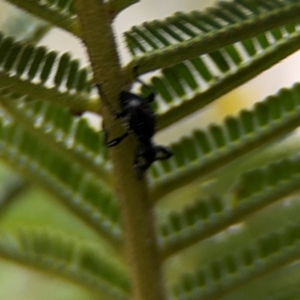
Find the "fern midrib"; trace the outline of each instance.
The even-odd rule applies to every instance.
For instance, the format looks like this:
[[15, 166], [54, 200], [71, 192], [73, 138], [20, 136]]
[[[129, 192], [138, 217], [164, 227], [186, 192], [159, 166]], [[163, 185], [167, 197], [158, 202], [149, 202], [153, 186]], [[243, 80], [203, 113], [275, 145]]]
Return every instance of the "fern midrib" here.
[[[132, 287], [132, 292], [133, 298], [142, 300], [166, 300], [166, 296], [162, 273], [162, 268], [157, 245], [154, 224], [154, 219], [151, 199], [149, 197], [149, 191], [146, 180], [138, 180], [132, 166], [132, 156], [136, 143], [133, 143], [133, 139], [128, 138], [118, 149], [112, 149], [110, 152], [114, 168], [116, 187], [124, 233], [124, 243], [125, 251], [128, 256], [128, 267], [130, 271]], [[119, 60], [119, 56], [113, 30], [111, 24], [104, 6], [104, 1], [94, 0], [87, 1], [83, 0], [74, 0], [75, 7], [81, 24], [85, 42], [93, 69], [95, 81], [99, 83], [103, 82], [103, 91], [113, 105], [118, 105], [120, 92], [124, 89], [126, 81], [122, 72]], [[120, 129], [111, 115], [108, 109], [104, 109], [103, 114], [103, 119], [107, 128], [112, 135], [117, 134]]]

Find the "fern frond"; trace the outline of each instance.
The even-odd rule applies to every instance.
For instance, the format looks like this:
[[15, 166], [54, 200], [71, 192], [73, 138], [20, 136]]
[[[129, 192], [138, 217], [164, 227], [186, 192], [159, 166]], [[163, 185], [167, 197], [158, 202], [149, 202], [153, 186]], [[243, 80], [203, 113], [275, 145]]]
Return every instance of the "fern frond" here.
[[101, 177], [102, 180], [108, 183], [110, 179], [108, 171], [111, 167], [108, 161], [103, 139], [103, 135], [95, 130], [90, 126], [85, 118], [79, 118], [74, 116], [64, 108], [47, 102], [36, 101], [32, 101], [28, 103], [23, 98], [21, 101], [11, 99], [9, 94], [0, 98], [0, 102], [3, 108], [16, 119], [18, 120], [19, 124], [26, 127], [26, 129], [39, 139], [45, 145], [47, 145], [61, 155], [74, 162], [81, 165], [82, 170], [88, 173], [92, 173]]
[[88, 224], [111, 242], [119, 244], [121, 239], [118, 211], [113, 195], [106, 185], [90, 174], [86, 174], [80, 165], [73, 163], [69, 160], [55, 152], [28, 131], [22, 125], [17, 123], [13, 118], [0, 114], [0, 157], [7, 163], [18, 170], [28, 175], [28, 177], [43, 186], [56, 196], [70, 209]]
[[292, 159], [285, 159], [278, 162], [269, 164], [267, 167], [253, 170], [245, 173], [241, 176], [240, 181], [229, 195], [221, 198], [214, 196], [206, 200], [197, 201], [193, 204], [187, 206], [180, 212], [174, 212], [170, 214], [167, 222], [160, 226], [161, 236], [160, 243], [162, 246], [162, 252], [164, 257], [172, 255], [178, 251], [211, 236], [244, 219], [249, 215], [254, 213], [264, 207], [277, 201], [290, 194], [299, 190], [300, 186], [300, 155]]
[[250, 245], [242, 251], [235, 255], [231, 254], [221, 259], [213, 261], [207, 268], [199, 270], [195, 273], [184, 276], [180, 282], [174, 286], [174, 299], [187, 300], [197, 299], [198, 300], [206, 300], [219, 299], [220, 297], [232, 292], [242, 285], [278, 269], [299, 259], [300, 255], [300, 224], [295, 224], [286, 227], [282, 230], [268, 234], [268, 235], [257, 240], [255, 244]]
[[142, 74], [156, 69], [168, 67], [180, 62], [202, 54], [214, 51], [220, 48], [233, 43], [256, 35], [262, 32], [299, 20], [300, 6], [299, 0], [291, 0], [275, 2], [269, 6], [263, 2], [255, 0], [253, 1], [233, 0], [231, 1], [221, 1], [213, 7], [209, 8], [203, 12], [196, 11], [189, 13], [178, 13], [173, 16], [161, 21], [147, 22], [140, 26], [135, 26], [125, 34], [128, 47], [135, 58], [128, 66], [129, 71], [135, 66], [139, 66], [138, 73]]
[[3, 233], [0, 239], [0, 257], [16, 262], [43, 272], [51, 273], [84, 286], [91, 290], [102, 293], [113, 299], [129, 299], [129, 284], [127, 276], [123, 269], [115, 262], [107, 257], [100, 254], [101, 250], [90, 246], [80, 241], [73, 240], [66, 236], [51, 233], [45, 230], [37, 230], [33, 231], [23, 229], [16, 234]]
[[44, 47], [39, 47], [28, 44], [24, 44], [21, 42], [15, 42], [13, 38], [4, 36], [0, 33], [0, 50], [1, 54], [0, 61], [0, 83], [2, 88], [11, 88], [13, 85], [13, 91], [21, 95], [27, 95], [36, 99], [44, 99], [64, 106], [70, 108], [73, 112], [95, 111], [99, 110], [99, 100], [91, 95], [91, 71], [87, 68], [80, 68], [80, 63], [77, 59], [72, 59], [69, 53], [61, 55], [54, 51], [49, 51]]
[[4, 0], [34, 15], [39, 18], [41, 18], [48, 22], [65, 30], [75, 35], [80, 36], [81, 33], [78, 21], [73, 6], [73, 0], [60, 0], [56, 1], [48, 0], [25, 0], [27, 1], [19, 0]]
[[164, 128], [185, 117], [208, 104], [249, 80], [298, 50], [300, 41], [300, 34], [298, 24], [291, 24], [291, 25], [278, 28], [268, 32], [263, 33], [253, 38], [239, 42], [208, 54], [193, 59], [163, 70], [161, 75], [152, 78], [152, 83], [160, 98], [155, 102], [158, 115], [158, 129]]
[[245, 154], [263, 145], [284, 135], [298, 127], [300, 123], [300, 84], [295, 84], [291, 89], [282, 89], [277, 95], [268, 97], [262, 102], [257, 103], [252, 111], [246, 110], [242, 110], [238, 117], [227, 117], [222, 125], [211, 124], [207, 131], [197, 130], [190, 137], [186, 137], [177, 143], [172, 145], [174, 155], [171, 159], [154, 164], [150, 170], [151, 178], [153, 186], [153, 191], [154, 199], [158, 199], [173, 190], [179, 188], [188, 183], [215, 170]]

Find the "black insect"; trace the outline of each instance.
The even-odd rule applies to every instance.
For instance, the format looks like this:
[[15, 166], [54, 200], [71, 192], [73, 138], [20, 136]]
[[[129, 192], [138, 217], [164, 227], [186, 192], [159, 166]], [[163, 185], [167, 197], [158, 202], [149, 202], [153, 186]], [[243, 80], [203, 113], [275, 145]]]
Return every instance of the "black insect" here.
[[136, 80], [150, 89], [151, 93], [145, 98], [130, 92], [122, 91], [120, 95], [120, 99], [122, 111], [118, 113], [114, 111], [110, 104], [106, 99], [99, 84], [97, 86], [102, 97], [112, 114], [118, 119], [123, 119], [127, 131], [122, 135], [112, 140], [108, 141], [108, 134], [105, 132], [105, 143], [107, 147], [112, 147], [117, 145], [130, 134], [133, 134], [139, 140], [139, 145], [136, 150], [134, 161], [134, 167], [136, 170], [138, 178], [142, 178], [143, 174], [151, 165], [154, 161], [167, 159], [172, 156], [171, 150], [165, 147], [153, 143], [152, 138], [155, 133], [155, 128], [156, 122], [155, 115], [150, 105], [150, 103], [154, 101], [155, 97], [155, 92], [150, 87], [140, 80]]

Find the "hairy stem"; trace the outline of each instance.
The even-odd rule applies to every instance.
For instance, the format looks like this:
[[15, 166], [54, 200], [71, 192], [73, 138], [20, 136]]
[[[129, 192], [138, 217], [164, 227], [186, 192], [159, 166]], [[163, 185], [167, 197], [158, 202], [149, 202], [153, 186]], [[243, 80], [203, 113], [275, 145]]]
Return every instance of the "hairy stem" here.
[[[135, 300], [165, 300], [165, 296], [162, 278], [161, 262], [154, 230], [154, 225], [152, 201], [149, 196], [148, 188], [145, 180], [137, 180], [136, 175], [132, 167], [136, 144], [135, 138], [129, 137], [116, 147], [111, 149], [110, 153], [114, 166], [114, 175], [117, 195], [120, 202], [120, 206], [125, 240], [125, 246], [132, 278], [133, 296]], [[100, 83], [105, 96], [111, 103], [111, 105], [117, 108], [118, 104], [119, 95], [125, 84], [124, 74], [122, 73], [120, 65], [110, 21], [110, 16], [102, 0], [75, 0], [74, 2], [82, 28], [82, 32], [93, 69], [96, 82]], [[112, 117], [104, 104], [103, 117], [106, 129], [112, 137], [118, 136], [122, 133], [121, 124]]]

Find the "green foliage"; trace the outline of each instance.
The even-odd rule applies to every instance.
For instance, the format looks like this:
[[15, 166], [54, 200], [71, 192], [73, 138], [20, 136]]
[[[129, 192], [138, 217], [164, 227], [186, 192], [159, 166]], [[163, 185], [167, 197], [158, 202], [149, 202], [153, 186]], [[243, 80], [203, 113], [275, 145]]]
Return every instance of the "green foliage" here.
[[218, 299], [229, 290], [233, 290], [245, 282], [249, 282], [258, 277], [281, 267], [285, 264], [294, 261], [299, 255], [299, 224], [295, 224], [286, 228], [280, 232], [274, 232], [259, 239], [255, 245], [250, 245], [241, 251], [236, 255], [228, 255], [225, 257], [217, 260], [213, 260], [205, 270], [198, 270], [195, 274], [189, 275], [185, 275], [181, 281], [174, 289], [175, 299]]
[[278, 95], [270, 96], [266, 100], [256, 103], [253, 110], [242, 110], [238, 117], [229, 117], [225, 118], [224, 124], [220, 126], [213, 124], [209, 126], [207, 131], [199, 130], [195, 130], [191, 136], [187, 136], [172, 146], [174, 150], [174, 157], [169, 160], [162, 163], [158, 163], [152, 168], [153, 192], [156, 197], [161, 197], [172, 191], [175, 187], [183, 186], [187, 183], [193, 181], [195, 177], [204, 176], [216, 169], [221, 167], [240, 156], [250, 152], [266, 143], [283, 135], [298, 127], [300, 123], [299, 106], [300, 102], [300, 87], [297, 83], [293, 88], [281, 90]]
[[95, 105], [91, 95], [91, 72], [86, 68], [80, 68], [80, 64], [78, 60], [72, 59], [70, 53], [65, 53], [60, 55], [55, 51], [49, 51], [44, 47], [39, 47], [23, 42], [17, 42], [11, 37], [5, 37], [0, 33], [0, 49], [1, 53], [0, 66], [2, 80], [2, 87], [14, 85], [16, 86], [15, 92], [22, 95], [25, 91], [25, 94], [33, 98], [46, 98], [50, 101], [58, 103], [72, 109], [74, 111], [91, 110], [91, 106]]
[[[206, 10], [204, 12], [194, 11], [190, 13], [177, 13], [173, 16], [161, 21], [146, 22], [140, 26], [133, 27], [131, 31], [125, 33], [127, 43], [131, 53], [137, 57], [132, 64], [139, 66], [139, 72], [145, 72], [159, 68], [165, 67], [201, 54], [211, 52], [213, 56], [218, 57], [213, 51], [221, 48], [227, 45], [253, 36], [266, 30], [298, 20], [300, 6], [297, 1], [289, 0], [285, 1], [284, 4], [280, 1], [275, 1], [266, 3], [256, 0], [252, 1], [244, 0], [239, 1], [221, 1], [213, 7]], [[262, 43], [267, 44], [269, 42], [262, 39]]]
[[115, 262], [105, 257], [101, 257], [92, 247], [88, 247], [81, 245], [76, 245], [74, 241], [65, 236], [54, 235], [46, 231], [28, 231], [22, 230], [16, 235], [11, 235], [2, 237], [0, 243], [0, 252], [2, 257], [26, 264], [34, 268], [54, 273], [56, 275], [65, 277], [70, 280], [82, 283], [86, 285], [90, 288], [112, 294], [112, 299], [128, 299], [129, 285], [126, 274], [122, 268]]
[[159, 121], [159, 128], [163, 128], [187, 116], [196, 110], [202, 108], [224, 94], [236, 87], [253, 78], [266, 69], [278, 62], [298, 49], [300, 36], [295, 23], [274, 29], [260, 34], [249, 39], [240, 41], [220, 49], [191, 59], [170, 67], [162, 69], [161, 75], [152, 77], [152, 84], [162, 97], [157, 105], [157, 109]]
[[[100, 114], [101, 108], [94, 84], [92, 66], [82, 67], [82, 62], [68, 53], [64, 53], [36, 44], [51, 27], [60, 27], [83, 40], [83, 36], [74, 4], [75, 0], [40, 1], [30, 0], [6, 0], [14, 6], [14, 15], [9, 21], [0, 25], [0, 159], [21, 174], [6, 176], [5, 171], [1, 175], [0, 212], [3, 219], [0, 225], [0, 258], [43, 273], [67, 280], [86, 289], [83, 299], [132, 299], [131, 275], [124, 263], [124, 257], [127, 234], [121, 224], [122, 211], [117, 194], [112, 169], [112, 162], [104, 145], [104, 132], [93, 128], [82, 114], [91, 111]], [[299, 212], [300, 161], [296, 134], [290, 138], [295, 145], [286, 150], [284, 139], [300, 125], [300, 84], [296, 83], [257, 103], [250, 109], [243, 109], [235, 116], [227, 116], [221, 124], [215, 124], [214, 119], [206, 129], [196, 129], [170, 145], [174, 153], [173, 157], [165, 161], [155, 162], [148, 171], [148, 191], [155, 203], [157, 240], [166, 276], [165, 284], [169, 299], [192, 300], [241, 299], [240, 293], [247, 295], [245, 299], [298, 299], [300, 225], [298, 219]], [[179, 12], [163, 20], [156, 20], [135, 26], [124, 34], [127, 47], [133, 58], [126, 66], [121, 66], [125, 82], [132, 80], [132, 68], [136, 66], [139, 75], [158, 70], [149, 80], [157, 93], [157, 100], [153, 105], [158, 118], [158, 131], [175, 124], [212, 103], [230, 91], [253, 78], [299, 49], [300, 37], [299, 29], [300, 0], [261, 1], [257, 0], [222, 0], [203, 11]], [[40, 186], [61, 202], [82, 223], [74, 224], [66, 218], [64, 222], [69, 225], [50, 225], [45, 229], [36, 222], [19, 221], [14, 213], [21, 201], [31, 203], [25, 192]], [[117, 15], [138, 1], [134, 0], [111, 0], [104, 3], [109, 27]], [[49, 209], [49, 214], [56, 221], [63, 214], [58, 203], [56, 209]], [[35, 216], [40, 208], [27, 205], [23, 215]], [[99, 41], [99, 47], [105, 51], [106, 41]], [[4, 226], [6, 220], [19, 226]], [[235, 234], [231, 233], [231, 228], [238, 228]], [[113, 83], [106, 83], [113, 90]], [[17, 29], [19, 22], [24, 25]]]
[[254, 169], [241, 175], [239, 181], [227, 195], [223, 199], [216, 196], [212, 196], [207, 199], [198, 199], [195, 203], [187, 205], [178, 213], [171, 212], [166, 223], [160, 227], [162, 241], [163, 255], [168, 256], [187, 246], [187, 244], [193, 244], [211, 236], [242, 220], [248, 215], [252, 214], [256, 211], [281, 199], [285, 196], [298, 191], [300, 182], [299, 156], [293, 159], [286, 159], [269, 164], [265, 169]]

